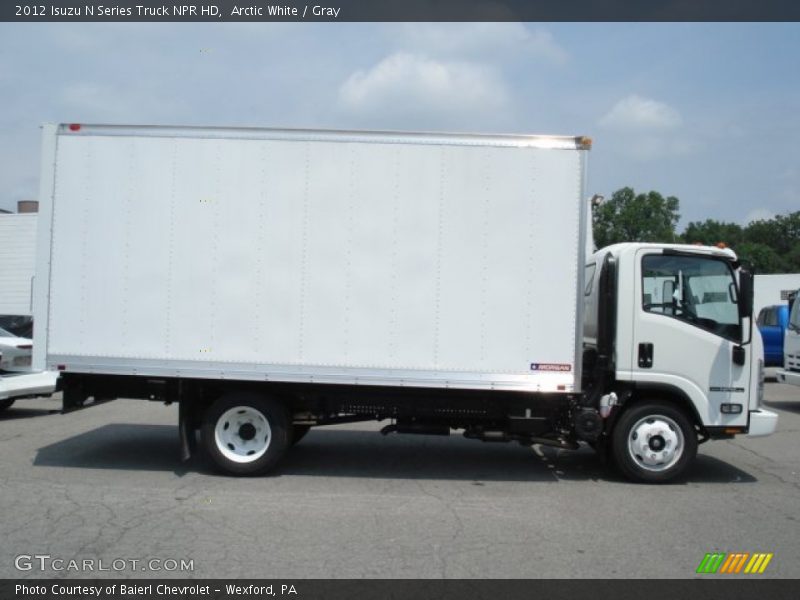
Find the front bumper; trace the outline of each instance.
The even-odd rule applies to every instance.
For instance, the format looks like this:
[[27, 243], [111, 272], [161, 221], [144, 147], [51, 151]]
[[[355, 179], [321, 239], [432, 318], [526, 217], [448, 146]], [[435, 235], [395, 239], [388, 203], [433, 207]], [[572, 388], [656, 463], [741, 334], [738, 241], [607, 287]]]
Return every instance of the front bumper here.
[[750, 411], [750, 418], [748, 436], [752, 437], [765, 436], [769, 435], [775, 432], [778, 420], [778, 414], [771, 411], [761, 409], [759, 410]]
[[792, 385], [796, 385], [800, 386], [800, 372], [787, 371], [783, 369], [779, 369], [776, 373], [776, 377], [778, 382]]

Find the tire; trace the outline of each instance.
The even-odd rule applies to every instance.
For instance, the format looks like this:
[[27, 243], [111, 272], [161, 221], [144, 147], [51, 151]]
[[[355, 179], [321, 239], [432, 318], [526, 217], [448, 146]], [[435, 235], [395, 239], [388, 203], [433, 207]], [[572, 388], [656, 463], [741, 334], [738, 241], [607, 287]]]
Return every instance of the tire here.
[[291, 443], [292, 446], [300, 442], [307, 434], [310, 431], [311, 427], [310, 425], [294, 425]]
[[0, 412], [2, 412], [8, 409], [14, 404], [15, 400], [16, 399], [7, 399], [3, 400], [0, 400]]
[[243, 476], [263, 474], [274, 468], [285, 454], [290, 444], [291, 426], [286, 408], [274, 399], [256, 394], [236, 392], [224, 395], [210, 406], [205, 412], [202, 427], [202, 442], [204, 450], [220, 470], [229, 474]]
[[697, 453], [697, 436], [692, 422], [681, 408], [669, 402], [657, 401], [648, 401], [632, 406], [621, 415], [612, 434], [612, 452], [615, 464], [628, 479], [641, 483], [661, 483], [669, 481], [685, 473]]

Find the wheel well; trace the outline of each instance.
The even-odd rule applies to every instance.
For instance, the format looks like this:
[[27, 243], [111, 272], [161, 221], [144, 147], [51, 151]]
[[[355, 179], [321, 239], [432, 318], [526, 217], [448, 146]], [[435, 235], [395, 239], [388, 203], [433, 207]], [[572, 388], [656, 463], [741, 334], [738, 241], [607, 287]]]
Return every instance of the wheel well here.
[[676, 388], [666, 386], [642, 387], [638, 386], [632, 391], [632, 395], [624, 405], [623, 411], [642, 402], [649, 400], [661, 400], [667, 402], [672, 403], [681, 408], [703, 435], [706, 435], [701, 419], [694, 405], [686, 394], [682, 391]]
[[296, 395], [277, 389], [268, 388], [263, 385], [238, 382], [223, 383], [217, 382], [209, 383], [202, 381], [187, 383], [178, 402], [185, 406], [185, 414], [193, 428], [199, 428], [202, 422], [203, 415], [213, 404], [216, 400], [226, 395], [241, 393], [274, 398], [286, 406], [291, 411], [296, 408]]

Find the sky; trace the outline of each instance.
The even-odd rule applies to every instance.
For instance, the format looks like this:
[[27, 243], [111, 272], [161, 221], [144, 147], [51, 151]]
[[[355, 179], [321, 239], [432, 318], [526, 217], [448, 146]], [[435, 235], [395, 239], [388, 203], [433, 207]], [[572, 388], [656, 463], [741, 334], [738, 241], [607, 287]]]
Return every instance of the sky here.
[[0, 208], [14, 209], [18, 200], [38, 198], [40, 124], [46, 122], [284, 127], [537, 134], [589, 135], [594, 141], [589, 163], [588, 192], [609, 195], [626, 185], [641, 193], [651, 190], [680, 198], [681, 230], [689, 221], [715, 219], [740, 223], [800, 210], [800, 24], [496, 23], [1, 23], [0, 38]]

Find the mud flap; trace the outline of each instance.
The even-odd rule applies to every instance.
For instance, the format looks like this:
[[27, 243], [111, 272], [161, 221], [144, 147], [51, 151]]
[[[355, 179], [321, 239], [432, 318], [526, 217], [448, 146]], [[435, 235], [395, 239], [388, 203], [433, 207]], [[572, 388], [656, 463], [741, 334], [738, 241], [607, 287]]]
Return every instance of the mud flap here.
[[180, 444], [181, 460], [184, 462], [188, 461], [196, 450], [196, 440], [195, 431], [192, 418], [193, 414], [191, 408], [187, 402], [183, 401], [179, 403], [179, 426]]

